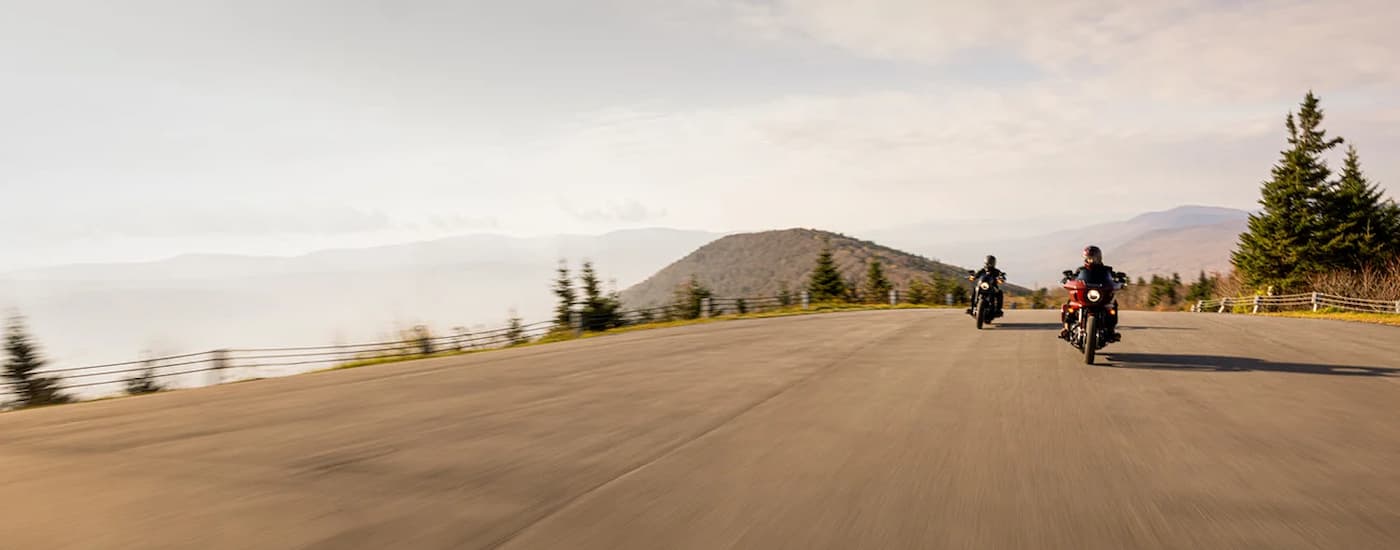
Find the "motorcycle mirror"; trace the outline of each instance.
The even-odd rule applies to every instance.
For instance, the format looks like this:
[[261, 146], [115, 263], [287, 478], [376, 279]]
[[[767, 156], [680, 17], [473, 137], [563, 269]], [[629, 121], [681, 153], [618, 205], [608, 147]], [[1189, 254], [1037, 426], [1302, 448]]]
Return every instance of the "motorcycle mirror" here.
[[1073, 276], [1073, 273], [1069, 270], [1065, 270], [1064, 269], [1063, 274], [1065, 278], [1069, 278]]

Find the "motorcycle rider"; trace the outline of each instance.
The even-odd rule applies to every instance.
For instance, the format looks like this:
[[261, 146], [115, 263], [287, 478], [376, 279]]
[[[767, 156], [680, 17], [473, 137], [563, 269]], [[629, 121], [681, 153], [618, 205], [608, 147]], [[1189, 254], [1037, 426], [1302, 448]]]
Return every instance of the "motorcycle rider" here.
[[[1083, 265], [1072, 271], [1070, 276], [1062, 280], [1062, 284], [1068, 280], [1077, 278], [1083, 273], [1088, 272], [1091, 279], [1115, 281], [1117, 273], [1111, 267], [1104, 264], [1101, 250], [1098, 246], [1090, 245], [1083, 248]], [[1070, 332], [1069, 315], [1070, 302], [1066, 301], [1061, 310], [1062, 329], [1058, 337], [1064, 339], [1068, 338]], [[1112, 333], [1115, 342], [1122, 336], [1116, 331], [1117, 315], [1109, 316], [1110, 326], [1106, 328]], [[1117, 303], [1115, 298], [1113, 305], [1114, 310], [1117, 311]]]
[[[972, 290], [975, 295], [978, 290], [975, 284], [985, 276], [989, 276], [996, 281], [1005, 277], [1005, 273], [996, 268], [996, 257], [992, 255], [988, 255], [985, 259], [985, 263], [983, 267], [973, 275], [969, 279], [974, 282], [974, 286]], [[992, 294], [995, 313], [995, 317], [1003, 317], [1003, 293], [999, 285], [992, 287]], [[970, 306], [966, 311], [967, 314], [973, 315], [973, 310]]]

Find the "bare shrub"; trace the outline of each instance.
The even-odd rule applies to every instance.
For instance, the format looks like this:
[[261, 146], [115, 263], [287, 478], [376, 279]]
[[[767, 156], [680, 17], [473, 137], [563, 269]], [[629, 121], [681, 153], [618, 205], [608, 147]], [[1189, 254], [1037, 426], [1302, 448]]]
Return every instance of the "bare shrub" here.
[[1400, 257], [1386, 264], [1369, 265], [1355, 272], [1330, 271], [1314, 275], [1309, 282], [1314, 291], [1339, 296], [1375, 300], [1400, 300]]

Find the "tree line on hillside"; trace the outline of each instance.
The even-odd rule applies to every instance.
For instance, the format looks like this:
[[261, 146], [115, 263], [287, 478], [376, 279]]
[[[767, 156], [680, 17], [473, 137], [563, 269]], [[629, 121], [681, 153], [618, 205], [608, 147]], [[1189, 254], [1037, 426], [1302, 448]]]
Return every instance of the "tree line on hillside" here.
[[[662, 306], [624, 312], [618, 292], [603, 293], [593, 263], [584, 260], [578, 279], [571, 274], [566, 261], [561, 260], [552, 288], [555, 304], [553, 321], [557, 331], [573, 330], [600, 332], [633, 324], [696, 319], [718, 313], [715, 291], [698, 277], [692, 275], [674, 289], [670, 300]], [[811, 303], [886, 304], [896, 285], [890, 279], [880, 258], [872, 257], [865, 262], [863, 278], [841, 273], [828, 240], [815, 259], [812, 271], [802, 289]], [[929, 277], [913, 280], [899, 294], [902, 303], [921, 305], [943, 304], [949, 297], [959, 305], [969, 300], [968, 289], [957, 280], [932, 273]], [[801, 293], [785, 282], [779, 282], [777, 296], [760, 297], [781, 307], [793, 307], [799, 304]], [[741, 314], [748, 313], [751, 305], [742, 297], [724, 297], [733, 299], [731, 312]]]
[[[883, 261], [876, 256], [867, 260], [863, 280], [843, 278], [836, 264], [829, 242], [819, 253], [806, 288], [811, 300], [815, 302], [885, 303], [895, 286], [886, 276]], [[969, 290], [956, 280], [934, 273], [925, 278], [913, 279], [901, 293], [902, 302], [917, 305], [943, 304], [949, 296], [955, 304], [967, 303]]]
[[[1288, 146], [1272, 169], [1272, 177], [1261, 185], [1261, 211], [1250, 216], [1247, 231], [1241, 235], [1231, 261], [1235, 270], [1227, 284], [1233, 291], [1280, 294], [1313, 291], [1322, 291], [1367, 298], [1400, 299], [1400, 206], [1385, 197], [1377, 185], [1366, 177], [1355, 145], [1347, 146], [1340, 174], [1335, 177], [1324, 156], [1346, 142], [1342, 137], [1329, 137], [1322, 125], [1324, 114], [1317, 97], [1309, 91], [1295, 114], [1290, 112], [1285, 119]], [[1372, 281], [1368, 284], [1355, 285], [1359, 281]]]
[[[555, 322], [558, 327], [578, 328], [587, 331], [601, 331], [634, 323], [696, 319], [717, 312], [717, 307], [711, 299], [717, 297], [714, 291], [697, 276], [689, 277], [675, 289], [669, 302], [661, 307], [636, 311], [624, 315], [617, 294], [603, 296], [588, 282], [592, 264], [584, 263], [583, 291], [575, 289], [566, 268], [561, 265], [554, 287], [556, 301]], [[888, 302], [891, 291], [897, 288], [887, 274], [882, 260], [873, 257], [866, 261], [863, 277], [859, 278], [843, 274], [837, 265], [829, 241], [817, 256], [803, 289], [811, 303], [881, 304]], [[915, 279], [900, 294], [902, 303], [926, 305], [942, 304], [950, 295], [954, 303], [967, 303], [969, 291], [956, 280], [932, 273], [927, 279]], [[798, 305], [801, 293], [796, 291], [786, 282], [779, 282], [777, 296], [760, 298], [775, 299], [778, 307], [792, 307]], [[744, 298], [734, 298], [733, 313], [748, 313], [749, 307]], [[577, 325], [579, 319], [589, 320], [582, 328]], [[711, 310], [704, 310], [708, 302]]]
[[[1177, 272], [1168, 276], [1153, 274], [1149, 280], [1140, 276], [1131, 284], [1126, 286], [1116, 294], [1116, 300], [1122, 309], [1142, 309], [1166, 311], [1183, 309], [1199, 300], [1209, 299], [1216, 295], [1222, 283], [1220, 274], [1211, 274], [1201, 271], [1195, 280], [1186, 283]], [[1030, 297], [1029, 304], [1032, 309], [1042, 309], [1052, 306], [1050, 289], [1042, 287], [1033, 291]]]

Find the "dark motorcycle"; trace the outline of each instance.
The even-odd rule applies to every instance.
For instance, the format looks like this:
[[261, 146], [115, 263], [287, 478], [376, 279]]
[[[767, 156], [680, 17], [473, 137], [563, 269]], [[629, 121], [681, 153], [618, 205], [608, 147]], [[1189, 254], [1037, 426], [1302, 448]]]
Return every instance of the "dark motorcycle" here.
[[1107, 345], [1120, 339], [1116, 330], [1118, 310], [1114, 294], [1127, 283], [1127, 275], [1119, 272], [1108, 273], [1081, 269], [1077, 274], [1070, 271], [1064, 271], [1063, 287], [1069, 291], [1070, 299], [1064, 316], [1069, 325], [1068, 342], [1083, 352], [1085, 364], [1093, 364], [1096, 352]]
[[996, 296], [1000, 286], [1005, 280], [1005, 272], [998, 277], [987, 274], [975, 279], [977, 271], [969, 271], [969, 281], [973, 281], [973, 295], [971, 311], [976, 321], [976, 326], [980, 331], [984, 324], [990, 324], [997, 317]]

